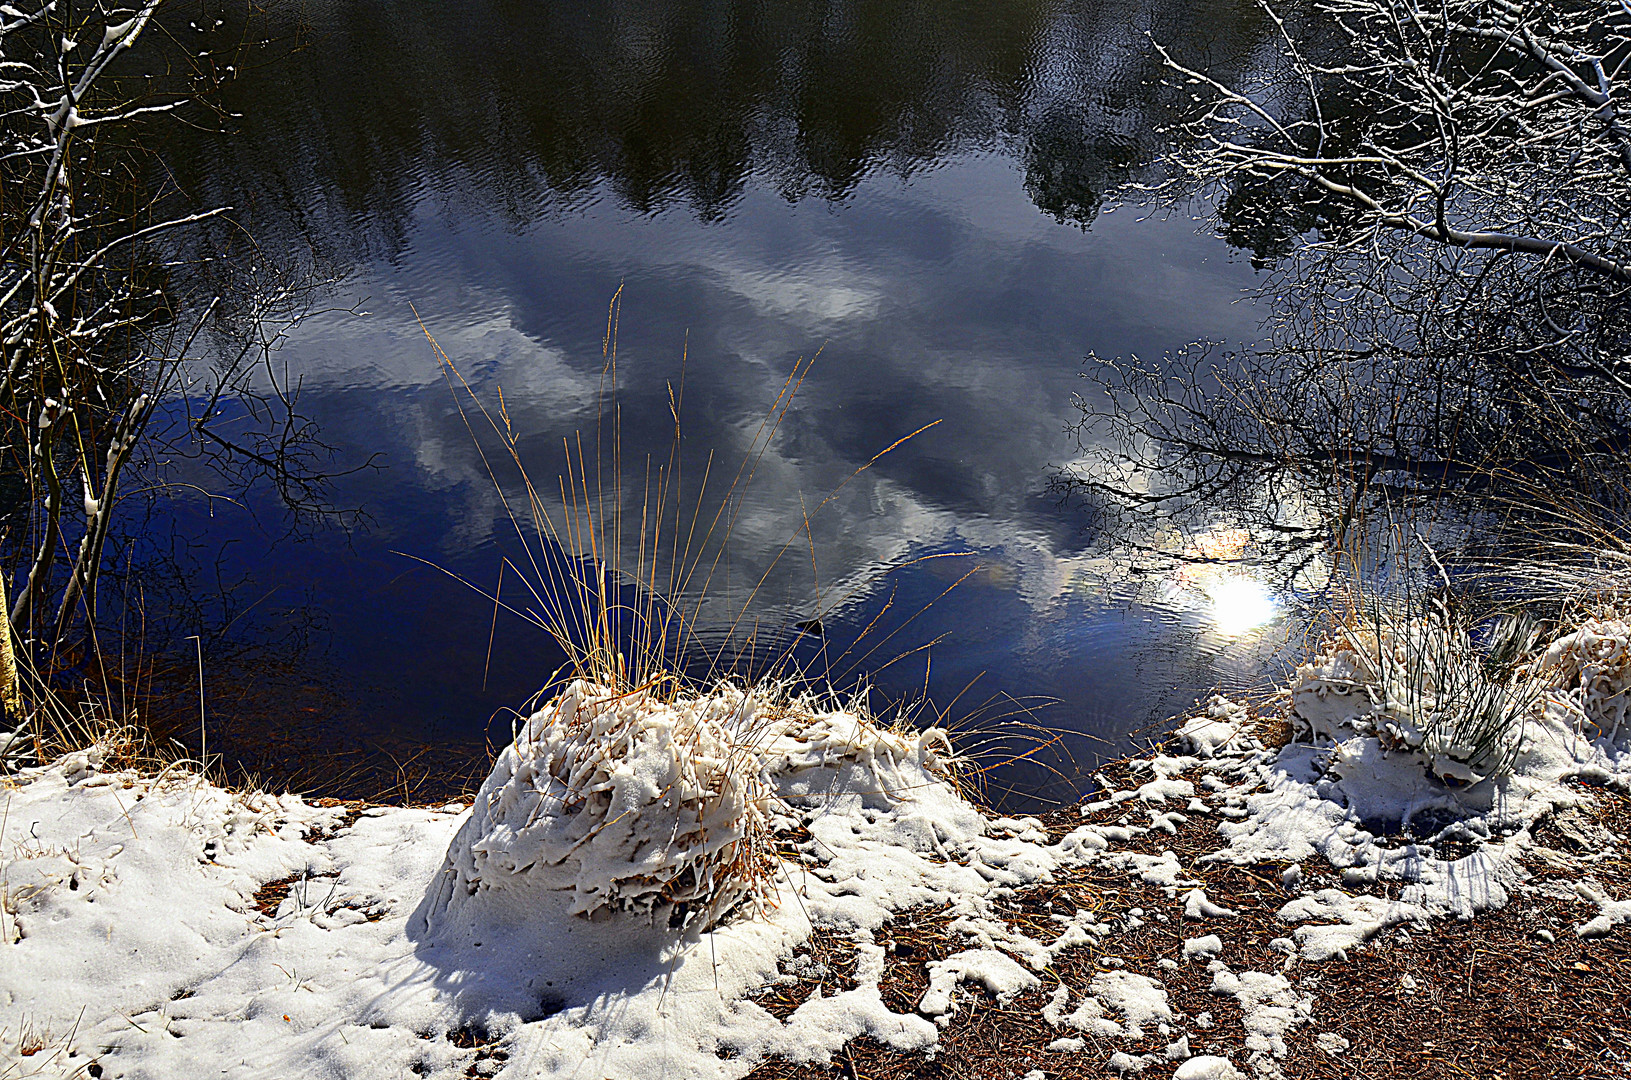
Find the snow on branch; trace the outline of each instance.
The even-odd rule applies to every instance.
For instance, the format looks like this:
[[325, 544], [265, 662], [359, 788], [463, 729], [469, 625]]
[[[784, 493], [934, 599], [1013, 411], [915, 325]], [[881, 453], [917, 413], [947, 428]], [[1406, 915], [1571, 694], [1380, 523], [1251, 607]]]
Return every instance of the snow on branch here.
[[1268, 189], [1320, 221], [1316, 242], [1345, 250], [1373, 250], [1386, 233], [1400, 233], [1450, 247], [1499, 251], [1570, 265], [1617, 282], [1631, 282], [1625, 227], [1631, 207], [1631, 131], [1619, 102], [1622, 76], [1631, 57], [1631, 15], [1621, 3], [1596, 0], [1525, 6], [1503, 0], [1320, 0], [1308, 8], [1259, 0], [1270, 42], [1249, 72], [1225, 82], [1156, 43], [1169, 83], [1185, 91], [1194, 104], [1174, 126], [1176, 176], [1162, 187], [1171, 194], [1196, 188], [1238, 195]]
[[[120, 146], [141, 143], [135, 124], [177, 111], [191, 93], [133, 96], [107, 78], [120, 57], [139, 46], [162, 2], [64, 4], [35, 0], [0, 8], [0, 188], [9, 193], [0, 203], [0, 418], [0, 468], [21, 479], [34, 494], [27, 516], [27, 582], [15, 592], [10, 614], [16, 631], [53, 654], [77, 617], [93, 624], [97, 581], [119, 477], [152, 414], [154, 404], [174, 376], [176, 362], [150, 352], [149, 329], [174, 321], [162, 264], [149, 246], [161, 234], [222, 214], [223, 209], [172, 212], [129, 188], [131, 172], [96, 164], [97, 133], [117, 127], [127, 129]], [[85, 518], [75, 529], [65, 524], [65, 491], [78, 488]], [[53, 583], [67, 565], [66, 585]]]

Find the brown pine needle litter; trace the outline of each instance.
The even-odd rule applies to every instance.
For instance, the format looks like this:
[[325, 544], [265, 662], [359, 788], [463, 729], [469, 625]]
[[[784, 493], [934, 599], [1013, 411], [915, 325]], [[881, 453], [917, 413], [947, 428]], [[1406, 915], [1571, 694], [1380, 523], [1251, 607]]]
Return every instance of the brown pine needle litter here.
[[[1284, 1077], [1380, 1080], [1463, 1077], [1491, 1080], [1631, 1077], [1631, 932], [1583, 940], [1573, 930], [1595, 912], [1571, 887], [1577, 876], [1536, 857], [1525, 862], [1531, 879], [1506, 908], [1467, 920], [1435, 919], [1424, 927], [1395, 928], [1344, 958], [1298, 963], [1286, 973], [1297, 992], [1314, 996], [1312, 1020], [1286, 1032], [1287, 1056], [1274, 1062]], [[767, 1060], [747, 1074], [750, 1080], [1020, 1078], [1037, 1069], [1049, 1079], [1113, 1076], [1105, 1064], [1115, 1052], [1162, 1056], [1170, 1038], [1151, 1029], [1138, 1041], [1051, 1026], [1041, 1016], [1055, 985], [1086, 986], [1096, 973], [1121, 969], [1148, 973], [1164, 982], [1173, 1009], [1194, 1019], [1210, 1013], [1210, 1027], [1192, 1031], [1191, 1052], [1227, 1056], [1245, 1068], [1243, 1013], [1235, 998], [1212, 992], [1213, 975], [1204, 962], [1183, 959], [1183, 940], [1208, 933], [1223, 939], [1221, 958], [1234, 970], [1280, 971], [1286, 958], [1269, 945], [1291, 929], [1275, 916], [1281, 905], [1312, 885], [1338, 886], [1337, 875], [1317, 859], [1306, 863], [1300, 889], [1287, 889], [1280, 876], [1287, 863], [1240, 867], [1199, 862], [1219, 842], [1215, 830], [1190, 826], [1174, 836], [1153, 832], [1132, 839], [1124, 850], [1172, 851], [1214, 902], [1239, 912], [1238, 918], [1185, 921], [1183, 898], [1101, 865], [1060, 871], [1055, 881], [1016, 889], [1009, 922], [1044, 943], [1055, 916], [1091, 908], [1102, 921], [1117, 919], [1117, 934], [1064, 952], [1035, 988], [1002, 1005], [975, 983], [963, 986], [979, 1003], [956, 1012], [932, 1055], [896, 1053], [863, 1036], [825, 1067]], [[944, 911], [922, 909], [900, 914], [876, 936], [889, 952], [881, 995], [896, 1012], [913, 1012], [928, 987], [928, 964], [979, 944], [959, 934]], [[1540, 824], [1533, 832], [1539, 845], [1581, 854], [1581, 831], [1607, 844], [1591, 856], [1591, 874], [1613, 896], [1631, 895], [1631, 796], [1605, 787], [1580, 788], [1589, 800], [1584, 822]], [[842, 933], [825, 928], [782, 968], [798, 981], [767, 989], [760, 1003], [774, 1012], [844, 987], [842, 973], [853, 964], [853, 947]], [[1115, 824], [1130, 813], [1124, 804], [1083, 817], [1075, 806], [1054, 811], [1042, 818], [1053, 841], [1082, 824]], [[1166, 1080], [1181, 1063], [1158, 1059], [1136, 1074], [1143, 1080]], [[1101, 770], [1117, 787], [1135, 783], [1129, 762]], [[1260, 738], [1284, 737], [1283, 720], [1260, 719]], [[1083, 1039], [1082, 1049], [1048, 1050], [1063, 1035]], [[1144, 923], [1128, 929], [1128, 913]]]

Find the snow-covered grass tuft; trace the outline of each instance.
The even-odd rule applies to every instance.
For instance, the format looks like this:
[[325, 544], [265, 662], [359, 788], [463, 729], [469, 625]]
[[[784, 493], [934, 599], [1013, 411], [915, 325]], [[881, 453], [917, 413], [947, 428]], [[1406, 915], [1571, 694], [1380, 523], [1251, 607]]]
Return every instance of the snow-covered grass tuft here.
[[[1532, 743], [1533, 725], [1544, 721], [1584, 738], [1614, 741], [1628, 730], [1627, 713], [1631, 706], [1631, 620], [1610, 611], [1562, 628], [1549, 642], [1536, 622], [1520, 614], [1485, 620], [1482, 628], [1436, 604], [1402, 614], [1377, 605], [1368, 620], [1351, 619], [1336, 629], [1311, 662], [1300, 667], [1292, 689], [1292, 719], [1304, 735], [1338, 744], [1352, 735], [1374, 737], [1385, 754], [1415, 756], [1432, 776], [1454, 788], [1510, 775]], [[1343, 703], [1339, 709], [1314, 704], [1314, 698]]]
[[[746, 514], [744, 491], [772, 445], [814, 358], [797, 361], [732, 473], [709, 459], [689, 490], [683, 482], [680, 425], [684, 385], [668, 387], [675, 432], [667, 461], [647, 460], [639, 490], [625, 488], [619, 411], [616, 405], [618, 297], [610, 305], [594, 431], [565, 442], [562, 469], [552, 483], [534, 484], [501, 398], [496, 412], [486, 407], [430, 337], [468, 420], [480, 417], [502, 448], [488, 458], [515, 474], [510, 488], [490, 470], [526, 555], [505, 563], [527, 598], [514, 607], [495, 594], [492, 601], [530, 620], [553, 639], [567, 659], [534, 700], [543, 703], [521, 724], [476, 798], [470, 821], [454, 842], [432, 919], [464, 896], [538, 887], [572, 893], [571, 912], [594, 919], [632, 911], [679, 926], [713, 925], [735, 909], [763, 904], [774, 891], [771, 818], [788, 809], [777, 797], [777, 770], [803, 754], [785, 743], [825, 746], [835, 759], [856, 762], [917, 755], [919, 769], [954, 787], [978, 773], [960, 769], [943, 730], [915, 738], [891, 733], [867, 712], [863, 688], [852, 701], [829, 701], [837, 676], [805, 677], [791, 655], [798, 636], [760, 625], [753, 606], [776, 564], [797, 544], [814, 544], [809, 520], [833, 499], [802, 511], [769, 565], [730, 615], [701, 626], [703, 604], [728, 583], [730, 539]], [[823, 597], [817, 588], [813, 625], [845, 597]], [[832, 716], [850, 719], [843, 738], [833, 737]], [[872, 461], [914, 437], [895, 441]]]
[[629, 691], [577, 679], [525, 721], [476, 796], [470, 819], [449, 848], [441, 895], [432, 905], [432, 922], [470, 897], [506, 893], [504, 903], [535, 888], [571, 893], [570, 913], [596, 920], [633, 912], [675, 926], [713, 926], [734, 912], [760, 911], [774, 892], [779, 865], [773, 850], [772, 824], [795, 816], [779, 789], [791, 774], [859, 763], [880, 798], [911, 798], [911, 791], [889, 789], [890, 763], [911, 758], [919, 764], [918, 782], [950, 780], [958, 763], [942, 731], [908, 737], [889, 730], [851, 708], [825, 710], [814, 697], [794, 698], [783, 684], [762, 683], [747, 689], [723, 681], [710, 692], [668, 696], [651, 688]]
[[[1464, 786], [1510, 772], [1523, 745], [1525, 727], [1542, 703], [1545, 687], [1530, 671], [1538, 636], [1533, 624], [1522, 618], [1499, 619], [1480, 642], [1466, 621], [1436, 605], [1423, 612], [1395, 613], [1377, 603], [1366, 621], [1352, 620], [1336, 630], [1316, 661], [1299, 672], [1300, 683], [1351, 697], [1352, 710], [1340, 722], [1361, 735], [1374, 736], [1386, 752], [1415, 754], [1432, 774], [1451, 786]], [[1295, 714], [1306, 734], [1339, 742], [1344, 736], [1323, 718], [1333, 715], [1317, 709]]]
[[1547, 678], [1552, 688], [1560, 695], [1564, 695], [1579, 712], [1582, 721], [1597, 729], [1595, 733], [1613, 740], [1620, 734], [1625, 724], [1631, 688], [1631, 624], [1623, 618], [1589, 619], [1575, 629], [1551, 642], [1537, 664], [1537, 673]]
[[579, 679], [526, 721], [476, 797], [471, 842], [452, 853], [467, 891], [504, 887], [521, 876], [573, 894], [572, 913], [592, 917], [615, 911], [668, 912], [675, 923], [701, 917], [708, 926], [741, 901], [762, 902], [773, 867], [768, 818], [773, 792], [755, 744], [762, 738], [764, 700], [729, 685], [709, 695], [668, 702], [649, 691], [625, 692]]

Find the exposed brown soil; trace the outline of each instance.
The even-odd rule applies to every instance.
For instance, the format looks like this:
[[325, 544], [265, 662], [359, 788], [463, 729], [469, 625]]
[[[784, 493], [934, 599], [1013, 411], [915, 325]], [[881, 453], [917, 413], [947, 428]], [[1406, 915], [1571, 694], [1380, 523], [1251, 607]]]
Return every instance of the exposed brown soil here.
[[780, 963], [780, 978], [749, 996], [778, 1019], [785, 1019], [819, 990], [826, 997], [855, 987], [856, 952], [853, 944], [831, 933], [822, 933], [814, 936], [790, 957]]
[[292, 875], [264, 883], [253, 895], [254, 906], [263, 916], [272, 917], [295, 884], [301, 880], [301, 875]]

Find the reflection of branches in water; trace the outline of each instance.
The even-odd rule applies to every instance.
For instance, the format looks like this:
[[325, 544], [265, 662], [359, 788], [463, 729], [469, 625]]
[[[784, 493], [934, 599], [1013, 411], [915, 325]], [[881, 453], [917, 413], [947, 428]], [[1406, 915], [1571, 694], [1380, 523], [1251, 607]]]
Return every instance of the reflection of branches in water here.
[[352, 473], [378, 467], [379, 452], [359, 462], [339, 461], [335, 449], [323, 441], [316, 420], [301, 408], [303, 379], [278, 357], [281, 346], [309, 317], [333, 313], [316, 307], [317, 300], [333, 283], [307, 267], [284, 268], [258, 258], [250, 263], [215, 267], [229, 275], [221, 295], [235, 297], [229, 306], [218, 304], [215, 357], [183, 397], [181, 414], [155, 436], [156, 451], [172, 465], [201, 466], [213, 493], [236, 498], [259, 484], [274, 490], [292, 532], [323, 522], [349, 527], [366, 523], [360, 508], [338, 506], [332, 499], [333, 482]]
[[1231, 356], [1195, 349], [1156, 365], [1099, 366], [1089, 373], [1103, 395], [1084, 402], [1084, 443], [1104, 442], [1123, 455], [1117, 467], [1101, 460], [1060, 477], [1066, 489], [1093, 491], [1111, 506], [1190, 517], [1223, 506], [1252, 510], [1266, 528], [1302, 527], [1298, 541], [1345, 540], [1378, 510], [1392, 522], [1431, 511], [1489, 550], [1533, 541], [1537, 522], [1557, 523], [1560, 507], [1591, 506], [1599, 526], [1626, 508], [1622, 477], [1631, 433], [1631, 274], [1625, 270], [1631, 138], [1614, 100], [1631, 51], [1631, 8], [1594, 0], [1528, 7], [1468, 0], [1324, 0], [1291, 6], [1260, 0], [1275, 30], [1250, 69], [1233, 76], [1190, 56], [1179, 38], [1157, 45], [1168, 87], [1192, 94], [1159, 195], [1180, 202], [1200, 190], [1213, 198], [1220, 232], [1272, 272], [1261, 294], [1274, 305], [1265, 347]]
[[190, 642], [180, 652], [172, 647], [191, 634], [200, 638], [206, 674], [211, 750], [217, 750], [245, 737], [254, 743], [259, 735], [234, 722], [240, 698], [254, 697], [281, 711], [296, 696], [289, 688], [309, 682], [309, 671], [322, 660], [323, 617], [307, 598], [288, 590], [268, 590], [249, 573], [236, 569], [232, 549], [185, 533], [165, 511], [162, 502], [151, 493], [120, 516], [120, 528], [111, 535], [104, 573], [104, 613], [93, 648], [78, 650], [46, 675], [50, 689], [68, 702], [96, 701], [110, 716], [139, 721], [154, 745], [198, 752], [198, 671]]
[[1086, 374], [1097, 392], [1077, 397], [1083, 416], [1078, 433], [1089, 460], [1057, 476], [1059, 489], [1092, 494], [1124, 525], [1207, 523], [1221, 513], [1237, 515], [1287, 553], [1341, 544], [1378, 514], [1389, 521], [1431, 514], [1441, 527], [1476, 524], [1482, 548], [1494, 548], [1528, 531], [1562, 502], [1583, 500], [1613, 509], [1623, 500], [1621, 480], [1631, 429], [1631, 398], [1627, 397], [1625, 288], [1567, 267], [1536, 270], [1495, 256], [1416, 251], [1412, 260], [1383, 262], [1310, 251], [1285, 263], [1264, 290], [1278, 302], [1266, 346], [1232, 353], [1201, 344], [1152, 362], [1094, 362]]
[[99, 557], [101, 616], [72, 642], [57, 635], [51, 664], [41, 666], [42, 690], [73, 700], [95, 699], [120, 718], [141, 715], [149, 732], [164, 742], [174, 730], [196, 730], [196, 714], [169, 716], [197, 676], [188, 645], [184, 664], [166, 653], [186, 636], [197, 635], [212, 676], [251, 680], [322, 659], [312, 648], [322, 621], [302, 598], [260, 589], [249, 574], [233, 570], [232, 545], [183, 532], [166, 503], [203, 492], [207, 500], [226, 499], [250, 508], [266, 501], [251, 491], [258, 486], [275, 490], [289, 525], [285, 539], [297, 539], [313, 526], [327, 521], [349, 526], [361, 520], [358, 511], [337, 508], [328, 497], [333, 478], [362, 466], [333, 468], [334, 453], [319, 440], [315, 423], [299, 411], [299, 389], [275, 363], [275, 350], [309, 309], [310, 278], [273, 274], [264, 287], [241, 289], [231, 309], [213, 299], [185, 321], [189, 327], [213, 322], [219, 363], [206, 369], [201, 392], [189, 393], [182, 377], [204, 367], [207, 361], [182, 349], [166, 364], [182, 388], [154, 409], [131, 466], [137, 477], [120, 496], [120, 512]]
[[[1320, 489], [1309, 482], [1328, 468], [1343, 464], [1308, 430], [1280, 422], [1268, 412], [1283, 398], [1282, 372], [1274, 369], [1237, 377], [1249, 358], [1244, 354], [1220, 354], [1208, 345], [1196, 345], [1155, 363], [1096, 361], [1086, 373], [1098, 392], [1076, 397], [1083, 414], [1077, 433], [1087, 458], [1054, 476], [1054, 488], [1064, 495], [1090, 497], [1099, 509], [1104, 534], [1126, 548], [1172, 555], [1190, 533], [1209, 526], [1220, 516], [1253, 522], [1255, 532], [1277, 539], [1284, 553], [1304, 560], [1326, 537], [1320, 515], [1309, 513], [1308, 497]], [[1205, 561], [1211, 556], [1198, 549], [1192, 557]]]

